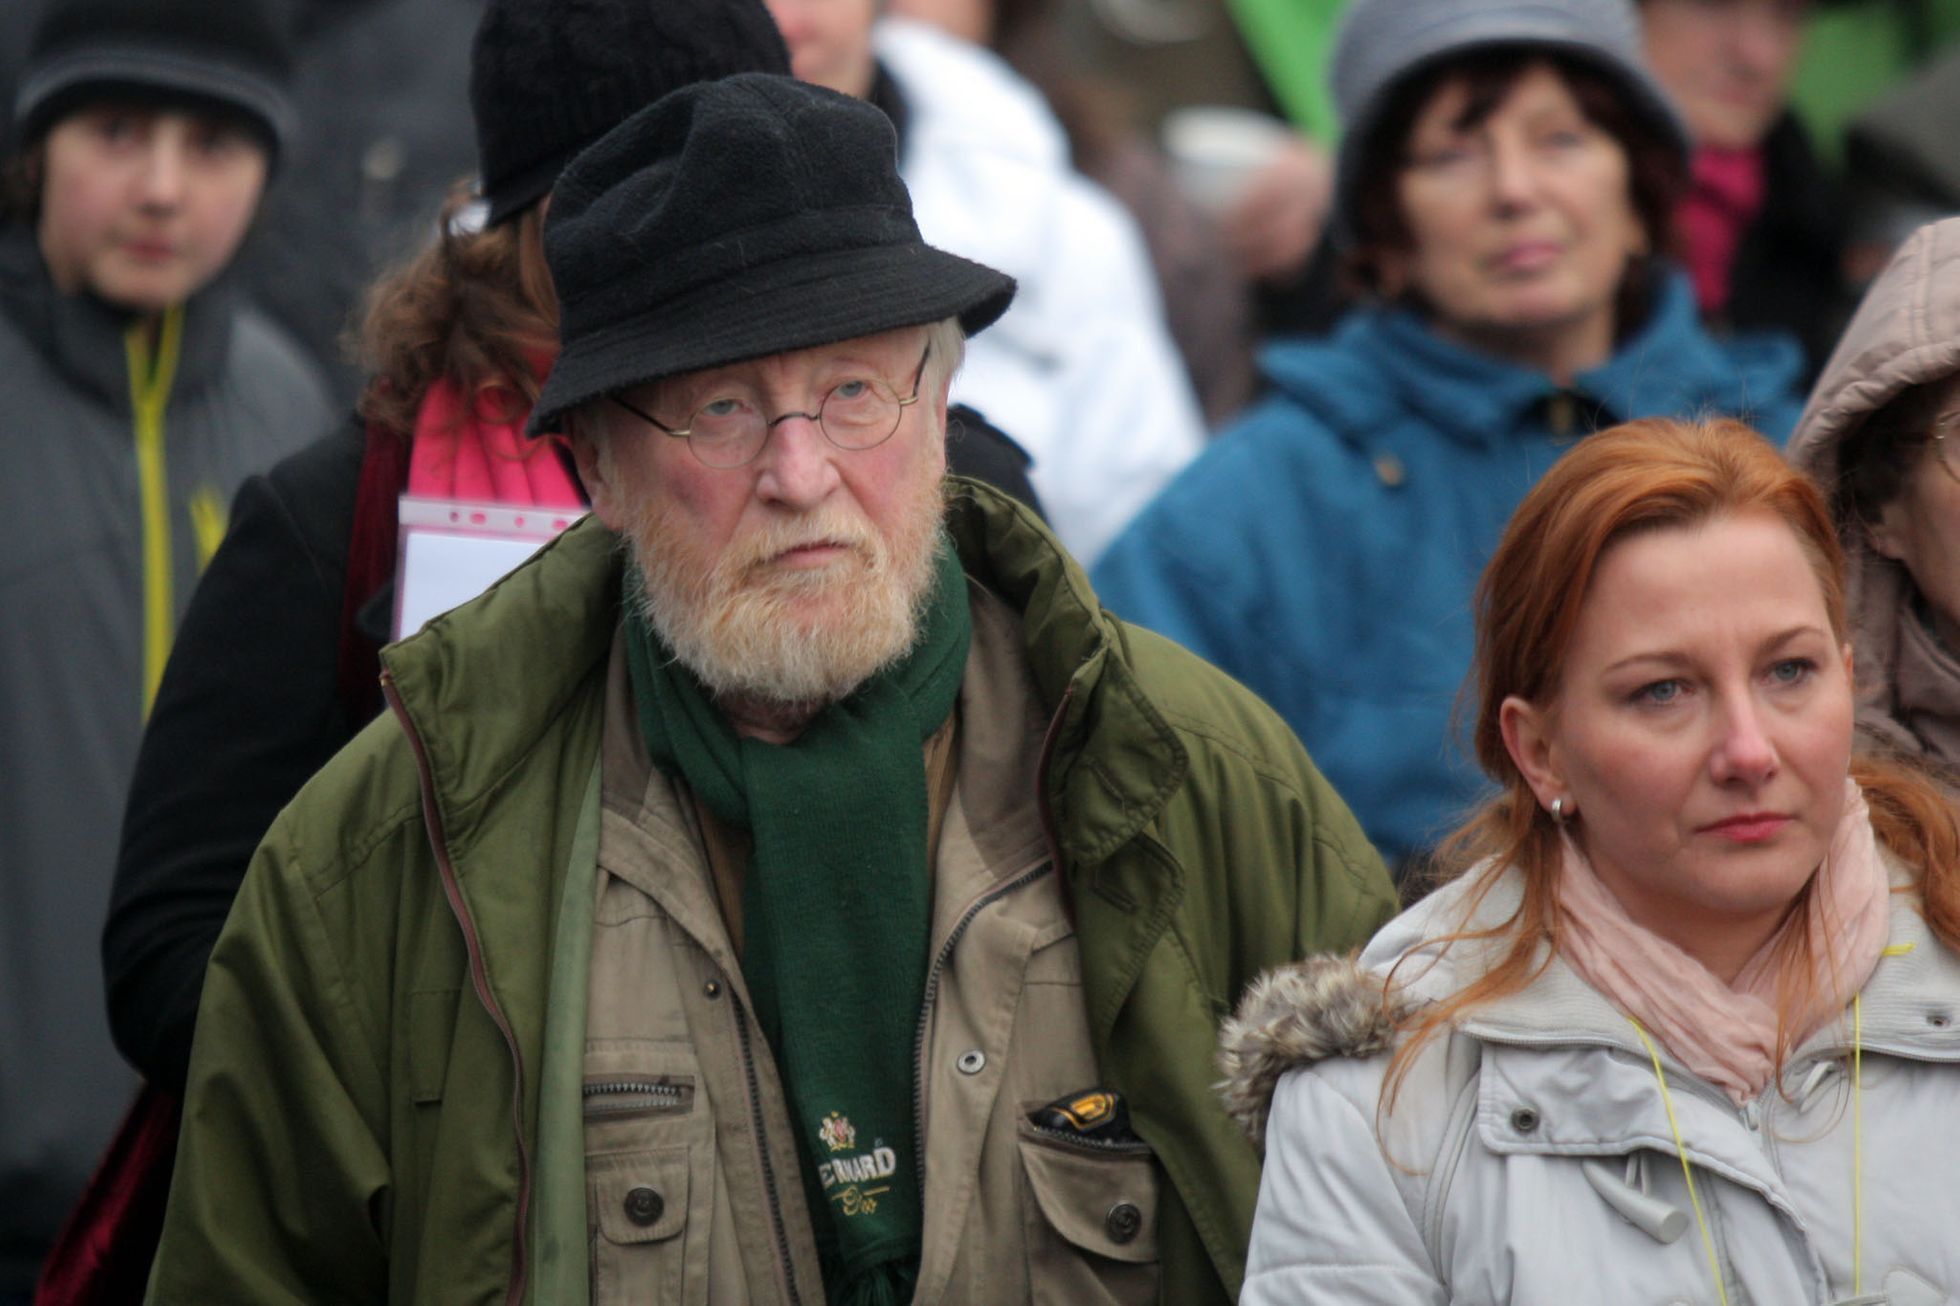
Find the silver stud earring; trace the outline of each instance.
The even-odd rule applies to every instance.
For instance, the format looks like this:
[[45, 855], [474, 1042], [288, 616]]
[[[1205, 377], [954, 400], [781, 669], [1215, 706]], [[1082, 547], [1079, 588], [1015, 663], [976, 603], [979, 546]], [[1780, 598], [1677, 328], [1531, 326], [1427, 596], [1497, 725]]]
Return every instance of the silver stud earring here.
[[1556, 825], [1564, 825], [1568, 818], [1566, 807], [1566, 800], [1562, 795], [1553, 799], [1550, 805], [1550, 814]]

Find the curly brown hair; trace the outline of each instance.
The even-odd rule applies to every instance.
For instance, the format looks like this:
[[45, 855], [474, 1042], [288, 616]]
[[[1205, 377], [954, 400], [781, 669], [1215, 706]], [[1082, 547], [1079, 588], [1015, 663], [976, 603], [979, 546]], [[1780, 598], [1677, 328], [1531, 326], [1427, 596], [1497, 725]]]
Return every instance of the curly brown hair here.
[[369, 292], [358, 343], [359, 357], [371, 377], [359, 407], [363, 417], [393, 430], [412, 431], [423, 395], [439, 379], [446, 378], [467, 394], [504, 396], [511, 421], [527, 413], [540, 391], [542, 363], [556, 353], [559, 307], [543, 251], [543, 204], [534, 205], [509, 220], [487, 228], [471, 228], [458, 220], [475, 198], [460, 184], [445, 201], [435, 243], [378, 281]]

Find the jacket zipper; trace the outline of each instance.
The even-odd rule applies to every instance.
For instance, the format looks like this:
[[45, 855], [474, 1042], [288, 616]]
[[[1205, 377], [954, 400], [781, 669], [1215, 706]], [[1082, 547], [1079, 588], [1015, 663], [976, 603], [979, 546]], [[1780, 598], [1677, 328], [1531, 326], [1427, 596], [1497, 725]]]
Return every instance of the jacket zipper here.
[[[930, 966], [915, 1037], [914, 1060], [915, 1165], [920, 1194], [925, 1192], [925, 1091], [924, 1048], [940, 976], [950, 952], [977, 912], [999, 897], [1039, 878], [1050, 869], [1059, 870], [1061, 864], [1058, 840], [1045, 786], [1060, 727], [1076, 690], [1073, 681], [1066, 688], [1045, 730], [1035, 773], [1037, 812], [1048, 854], [1047, 861], [988, 892], [971, 904], [961, 915]], [[1072, 930], [1075, 926], [1075, 913], [1063, 879], [1063, 906]]]
[[513, 1064], [512, 1122], [517, 1148], [519, 1179], [512, 1258], [505, 1296], [506, 1306], [520, 1306], [528, 1274], [526, 1242], [531, 1185], [531, 1165], [523, 1118], [524, 1063], [512, 1025], [490, 988], [478, 931], [461, 893], [436, 802], [436, 792], [424, 742], [400, 697], [391, 672], [383, 669], [380, 679], [384, 696], [401, 724], [415, 759], [421, 791], [424, 820], [446, 898], [464, 936], [473, 990], [504, 1038]]
[[991, 903], [1047, 874], [1053, 866], [1052, 860], [1044, 859], [1025, 872], [984, 892], [964, 909], [935, 956], [929, 969], [915, 1035], [914, 1060], [915, 1167], [920, 1194], [925, 1192], [925, 1091], [924, 1049], [931, 1015], [944, 966], [956, 944], [977, 914]]
[[793, 1306], [800, 1306], [800, 1296], [796, 1287], [791, 1259], [791, 1249], [770, 1153], [752, 1042], [748, 1027], [749, 1011], [737, 998], [734, 1012], [745, 1075], [750, 1113], [777, 1246], [777, 1267], [785, 1300]]
[[165, 417], [181, 353], [185, 309], [180, 304], [165, 311], [159, 323], [154, 348], [147, 344], [142, 323], [132, 323], [123, 337], [129, 378], [135, 464], [138, 479], [143, 568], [143, 667], [140, 701], [144, 720], [152, 707], [172, 641], [176, 614], [173, 592], [175, 570], [166, 450]]
[[589, 1115], [630, 1114], [651, 1110], [672, 1110], [687, 1104], [692, 1086], [666, 1081], [625, 1079], [587, 1083], [582, 1086], [581, 1096]]
[[1140, 1154], [1151, 1152], [1150, 1145], [1140, 1140], [1114, 1140], [1086, 1136], [1054, 1128], [1030, 1123], [1031, 1130], [1041, 1138], [1051, 1140], [1064, 1147], [1115, 1154]]

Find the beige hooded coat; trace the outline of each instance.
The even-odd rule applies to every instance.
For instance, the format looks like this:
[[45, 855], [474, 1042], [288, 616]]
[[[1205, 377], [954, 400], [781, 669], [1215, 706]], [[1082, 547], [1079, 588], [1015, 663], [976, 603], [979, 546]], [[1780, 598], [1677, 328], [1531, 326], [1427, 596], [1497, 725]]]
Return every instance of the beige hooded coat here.
[[1908, 388], [1935, 382], [1960, 371], [1960, 217], [1926, 225], [1907, 240], [1869, 290], [1820, 377], [1789, 446], [1790, 459], [1818, 479], [1830, 496], [1847, 554], [1849, 607], [1856, 662], [1859, 725], [1864, 736], [1883, 745], [1960, 768], [1960, 655], [1943, 645], [1914, 612], [1915, 588], [1902, 565], [1877, 553], [1842, 501], [1839, 484], [1840, 453], [1847, 440], [1857, 439], [1867, 417]]

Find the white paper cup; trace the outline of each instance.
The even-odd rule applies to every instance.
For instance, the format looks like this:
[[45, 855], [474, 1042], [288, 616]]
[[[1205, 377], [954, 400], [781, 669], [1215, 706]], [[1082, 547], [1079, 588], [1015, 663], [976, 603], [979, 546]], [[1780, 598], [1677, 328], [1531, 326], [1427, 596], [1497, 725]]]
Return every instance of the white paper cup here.
[[1292, 139], [1292, 129], [1276, 118], [1251, 110], [1225, 106], [1189, 106], [1167, 113], [1162, 125], [1162, 142], [1174, 178], [1182, 191], [1198, 205], [1215, 213], [1229, 206], [1241, 193], [1252, 177], [1274, 158]]

